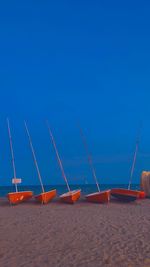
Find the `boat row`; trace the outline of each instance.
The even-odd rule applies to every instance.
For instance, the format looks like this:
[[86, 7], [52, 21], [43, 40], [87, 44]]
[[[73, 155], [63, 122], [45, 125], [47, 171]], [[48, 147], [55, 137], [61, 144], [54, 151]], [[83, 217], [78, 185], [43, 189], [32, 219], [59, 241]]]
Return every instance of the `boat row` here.
[[[80, 132], [83, 143], [87, 156], [89, 164], [97, 189], [97, 191], [87, 195], [85, 197], [88, 202], [99, 203], [110, 203], [111, 196], [121, 201], [125, 201], [127, 202], [134, 201], [138, 199], [142, 199], [146, 197], [145, 192], [136, 190], [131, 190], [131, 184], [135, 166], [138, 149], [139, 139], [136, 144], [136, 148], [133, 162], [131, 170], [131, 174], [129, 182], [129, 185], [127, 189], [120, 188], [116, 188], [109, 190], [101, 191], [99, 182], [98, 181], [91, 154], [88, 149], [87, 143], [81, 127], [79, 127]], [[15, 191], [7, 194], [8, 199], [10, 204], [18, 204], [22, 202], [27, 201], [33, 197], [33, 191], [19, 191], [17, 185], [21, 183], [21, 179], [17, 179], [16, 169], [12, 139], [10, 125], [8, 118], [7, 120], [7, 125], [9, 138], [11, 155], [12, 161], [13, 172], [14, 178], [12, 179], [12, 183], [15, 187]], [[48, 122], [47, 121], [47, 126], [50, 138], [52, 142], [57, 159], [59, 166], [67, 188], [67, 192], [60, 196], [60, 200], [65, 203], [72, 204], [78, 201], [81, 195], [81, 189], [71, 190], [71, 189], [67, 179], [61, 159], [57, 148], [56, 143]], [[30, 133], [26, 122], [24, 122], [25, 128], [29, 142], [30, 147], [37, 173], [38, 177], [41, 187], [41, 193], [34, 196], [35, 200], [42, 204], [47, 204], [55, 198], [57, 194], [56, 189], [49, 191], [45, 191], [40, 170], [38, 164]]]
[[[145, 192], [136, 190], [130, 190], [122, 188], [114, 188], [114, 189], [103, 191], [92, 193], [85, 196], [85, 199], [89, 202], [105, 204], [103, 203], [109, 203], [111, 198], [111, 196], [121, 201], [128, 202], [134, 201], [139, 199], [143, 199], [146, 198]], [[32, 191], [23, 191], [10, 193], [9, 192], [7, 196], [10, 204], [18, 204], [22, 202], [28, 201], [30, 199], [34, 197], [36, 201], [37, 201], [42, 204], [47, 204], [53, 200], [56, 197], [57, 193], [56, 189], [49, 191], [34, 196]], [[63, 194], [59, 197], [60, 201], [65, 203], [72, 204], [76, 203], [80, 198], [81, 196], [81, 189], [77, 189], [72, 191], [71, 190], [66, 193]]]

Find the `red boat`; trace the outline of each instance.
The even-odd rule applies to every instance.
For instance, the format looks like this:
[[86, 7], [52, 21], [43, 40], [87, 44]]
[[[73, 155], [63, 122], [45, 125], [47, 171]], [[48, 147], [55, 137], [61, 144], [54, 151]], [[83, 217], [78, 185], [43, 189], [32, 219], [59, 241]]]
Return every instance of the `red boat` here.
[[134, 201], [138, 199], [142, 199], [145, 198], [145, 193], [142, 191], [133, 190], [120, 188], [113, 188], [115, 189], [111, 189], [111, 195], [119, 200], [124, 201], [131, 202], [129, 201]]
[[16, 178], [16, 170], [14, 154], [13, 147], [11, 132], [10, 126], [9, 119], [7, 119], [8, 135], [9, 135], [10, 149], [11, 153], [12, 163], [14, 178], [12, 180], [12, 184], [16, 185], [15, 186], [15, 192], [8, 193], [7, 196], [8, 199], [10, 204], [18, 204], [25, 201], [29, 200], [33, 196], [33, 192], [29, 191], [18, 191], [18, 184], [22, 183], [21, 182], [21, 179]]
[[16, 192], [8, 193], [7, 196], [8, 199], [10, 204], [18, 204], [22, 202], [24, 202], [32, 198], [33, 194], [33, 192], [31, 191], [18, 191], [20, 192]]
[[79, 189], [71, 191], [70, 186], [69, 186], [67, 178], [63, 167], [62, 162], [59, 155], [56, 145], [53, 135], [49, 126], [49, 123], [47, 122], [48, 129], [51, 140], [55, 151], [59, 166], [62, 173], [62, 175], [66, 184], [68, 191], [68, 192], [63, 194], [60, 196], [60, 200], [65, 203], [72, 204], [74, 204], [79, 199], [81, 194], [81, 190]]
[[30, 146], [33, 157], [34, 162], [37, 172], [39, 180], [41, 187], [42, 192], [39, 195], [35, 196], [35, 199], [42, 204], [46, 204], [52, 200], [56, 195], [56, 191], [55, 189], [47, 192], [45, 192], [44, 186], [43, 184], [41, 175], [38, 164], [35, 153], [32, 142], [31, 138], [26, 122], [24, 122], [26, 131], [28, 136]]
[[106, 191], [102, 191], [90, 194], [85, 196], [87, 201], [97, 203], [109, 203], [110, 199], [110, 192], [112, 191], [108, 190]]
[[65, 203], [72, 204], [73, 204], [80, 198], [81, 194], [81, 190], [79, 189], [80, 190], [76, 190], [70, 191], [60, 196], [60, 200]]
[[93, 163], [92, 157], [90, 153], [89, 152], [88, 146], [84, 135], [82, 129], [79, 127], [80, 132], [83, 143], [85, 149], [87, 154], [88, 160], [92, 173], [94, 179], [98, 190], [98, 192], [96, 192], [86, 195], [85, 197], [87, 201], [97, 203], [109, 203], [110, 199], [110, 190], [102, 191], [100, 191], [100, 187], [98, 181], [95, 170]]
[[131, 189], [132, 180], [134, 172], [137, 156], [139, 144], [139, 135], [136, 142], [135, 154], [134, 152], [134, 154], [132, 167], [131, 169], [130, 178], [129, 182], [128, 189], [120, 188], [116, 188], [111, 190], [111, 195], [116, 198], [122, 201], [128, 201], [128, 202], [137, 200], [138, 199], [143, 199], [147, 196], [146, 195], [144, 191], [132, 190]]
[[35, 196], [35, 199], [42, 204], [46, 204], [52, 200], [52, 199], [56, 197], [56, 190], [55, 189], [48, 192], [45, 192]]

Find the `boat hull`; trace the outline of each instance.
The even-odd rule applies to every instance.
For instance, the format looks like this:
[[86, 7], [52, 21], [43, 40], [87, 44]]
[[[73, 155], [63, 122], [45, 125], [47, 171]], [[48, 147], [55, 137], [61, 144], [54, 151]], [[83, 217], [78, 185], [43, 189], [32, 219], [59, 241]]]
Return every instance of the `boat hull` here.
[[127, 202], [134, 201], [138, 199], [142, 199], [145, 198], [145, 193], [142, 191], [133, 190], [123, 189], [115, 188], [117, 189], [111, 189], [111, 195], [121, 201], [125, 201]]
[[52, 191], [45, 192], [40, 194], [36, 196], [35, 197], [36, 200], [42, 204], [46, 204], [52, 200], [52, 199], [56, 197], [56, 190], [50, 190]]
[[60, 200], [65, 203], [72, 204], [74, 204], [77, 200], [78, 202], [79, 197], [80, 199], [81, 194], [81, 190], [73, 190], [75, 191], [71, 191], [64, 194], [60, 196]]
[[137, 198], [142, 199], [146, 198], [146, 195], [144, 191], [138, 191], [139, 193], [139, 197]]
[[87, 201], [89, 202], [100, 203], [109, 203], [110, 199], [110, 192], [112, 191], [108, 190], [106, 191], [98, 192], [90, 194], [85, 196]]
[[19, 191], [21, 192], [16, 192], [8, 193], [7, 196], [8, 199], [10, 204], [18, 204], [22, 202], [24, 202], [32, 198], [33, 196], [33, 192], [31, 191], [21, 191], [23, 192]]

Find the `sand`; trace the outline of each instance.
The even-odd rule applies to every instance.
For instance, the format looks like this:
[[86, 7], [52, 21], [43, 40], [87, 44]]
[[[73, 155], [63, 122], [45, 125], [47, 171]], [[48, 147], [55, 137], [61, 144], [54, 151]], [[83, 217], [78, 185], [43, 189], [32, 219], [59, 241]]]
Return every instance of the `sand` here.
[[150, 199], [146, 199], [135, 203], [126, 204], [113, 202], [108, 205], [103, 205], [88, 203], [82, 200], [73, 206], [62, 204], [56, 201], [44, 206], [42, 206], [33, 202], [21, 204], [13, 207], [9, 206], [7, 200], [0, 199], [0, 267], [73, 267], [77, 266], [84, 267], [150, 267]]

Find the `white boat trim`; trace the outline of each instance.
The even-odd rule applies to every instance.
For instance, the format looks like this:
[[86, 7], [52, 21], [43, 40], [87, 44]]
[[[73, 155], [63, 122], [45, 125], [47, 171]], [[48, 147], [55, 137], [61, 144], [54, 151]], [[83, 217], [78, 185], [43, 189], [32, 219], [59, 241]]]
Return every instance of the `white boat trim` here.
[[60, 194], [60, 198], [67, 197], [67, 196], [71, 196], [79, 192], [80, 194], [81, 190], [82, 189], [78, 189], [76, 190], [70, 191], [61, 195]]
[[111, 190], [104, 190], [106, 191], [102, 191], [93, 193], [86, 195], [86, 197], [97, 195], [101, 195], [105, 193], [110, 193]]

